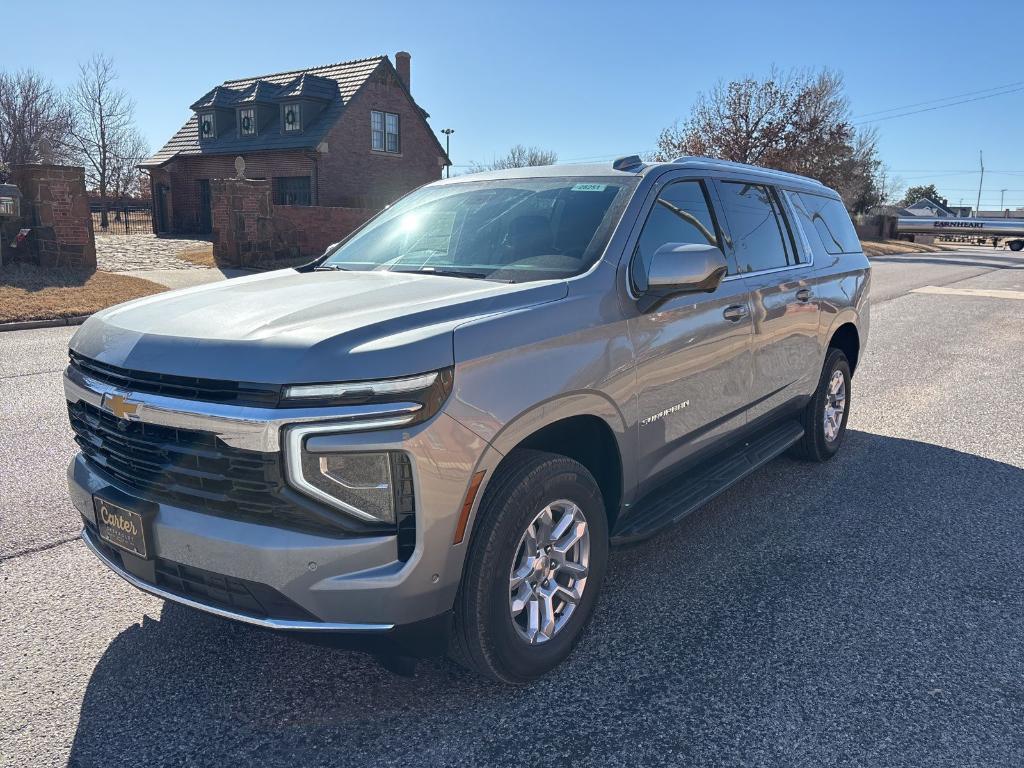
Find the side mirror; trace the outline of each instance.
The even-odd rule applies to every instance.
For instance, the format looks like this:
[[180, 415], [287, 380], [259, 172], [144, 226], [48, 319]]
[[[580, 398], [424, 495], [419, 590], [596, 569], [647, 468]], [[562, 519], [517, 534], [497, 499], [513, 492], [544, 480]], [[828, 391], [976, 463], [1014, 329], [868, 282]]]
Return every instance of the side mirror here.
[[672, 295], [695, 292], [712, 292], [717, 289], [728, 268], [726, 258], [719, 248], [713, 245], [668, 243], [661, 246], [655, 251], [648, 269], [647, 281], [648, 285], [643, 297], [642, 311], [647, 311]]

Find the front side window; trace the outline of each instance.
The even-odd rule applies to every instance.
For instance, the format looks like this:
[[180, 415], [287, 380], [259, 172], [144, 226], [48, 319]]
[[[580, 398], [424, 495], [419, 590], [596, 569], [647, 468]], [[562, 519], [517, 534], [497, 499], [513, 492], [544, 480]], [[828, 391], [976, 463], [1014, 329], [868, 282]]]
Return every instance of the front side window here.
[[301, 131], [301, 108], [299, 104], [295, 103], [285, 104], [283, 111], [283, 119], [284, 129], [286, 132]]
[[570, 177], [494, 180], [423, 187], [398, 201], [332, 252], [320, 268], [366, 271], [402, 271], [514, 282], [566, 278], [586, 271], [600, 256], [635, 184], [635, 179]]
[[670, 243], [695, 244], [720, 246], [717, 229], [704, 185], [701, 181], [681, 181], [668, 184], [660, 193], [641, 231], [630, 267], [634, 289], [646, 285], [646, 277], [654, 252], [663, 245]]
[[200, 139], [214, 139], [216, 134], [215, 127], [215, 116], [212, 111], [207, 113], [202, 113], [199, 118]]
[[256, 130], [255, 109], [253, 108], [239, 109], [239, 120], [240, 134], [243, 136], [255, 136], [257, 132]]
[[393, 153], [400, 153], [400, 122], [398, 114], [378, 111], [371, 111], [371, 148], [375, 151], [383, 151]]
[[274, 205], [301, 205], [306, 206], [311, 205], [311, 180], [309, 176], [299, 177], [274, 177]]
[[813, 194], [800, 192], [787, 194], [793, 205], [815, 253], [823, 249], [826, 254], [835, 254], [856, 252], [861, 249], [859, 238], [844, 205], [840, 200]]
[[722, 205], [731, 235], [740, 273], [755, 272], [783, 267], [797, 263], [795, 252], [788, 228], [773, 190], [765, 185], [736, 182], [721, 182], [719, 186]]

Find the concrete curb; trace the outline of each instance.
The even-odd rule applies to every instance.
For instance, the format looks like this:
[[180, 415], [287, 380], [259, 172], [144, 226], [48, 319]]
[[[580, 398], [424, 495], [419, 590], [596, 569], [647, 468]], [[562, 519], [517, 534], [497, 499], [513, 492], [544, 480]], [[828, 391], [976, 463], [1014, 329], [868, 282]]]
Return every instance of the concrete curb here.
[[0, 332], [66, 326], [71, 326], [80, 325], [92, 315], [81, 315], [72, 317], [52, 319], [48, 320], [38, 320], [4, 323], [0, 323]]

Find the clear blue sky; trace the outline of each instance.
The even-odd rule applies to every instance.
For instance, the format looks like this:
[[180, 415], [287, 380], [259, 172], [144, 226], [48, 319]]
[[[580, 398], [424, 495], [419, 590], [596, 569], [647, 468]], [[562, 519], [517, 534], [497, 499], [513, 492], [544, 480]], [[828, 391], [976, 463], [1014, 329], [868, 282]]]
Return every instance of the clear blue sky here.
[[[1024, 1], [986, 3], [952, 2], [761, 3], [617, 2], [398, 2], [190, 2], [83, 3], [79, 1], [16, 3], [5, 10], [4, 63], [35, 68], [63, 87], [76, 78], [77, 64], [98, 50], [115, 59], [123, 86], [135, 96], [140, 129], [157, 149], [186, 119], [190, 103], [222, 80], [405, 50], [412, 52], [412, 93], [431, 114], [433, 129], [453, 127], [452, 158], [457, 165], [489, 160], [517, 142], [556, 150], [561, 160], [600, 159], [653, 149], [660, 129], [687, 114], [696, 93], [722, 78], [765, 74], [773, 63], [782, 68], [829, 66], [843, 72], [855, 116], [1024, 81]], [[996, 207], [1003, 187], [1007, 206], [1024, 206], [1024, 90], [1004, 96], [880, 122], [882, 159], [907, 185], [935, 181], [952, 203], [975, 203], [979, 149], [984, 150], [987, 169], [981, 207]]]

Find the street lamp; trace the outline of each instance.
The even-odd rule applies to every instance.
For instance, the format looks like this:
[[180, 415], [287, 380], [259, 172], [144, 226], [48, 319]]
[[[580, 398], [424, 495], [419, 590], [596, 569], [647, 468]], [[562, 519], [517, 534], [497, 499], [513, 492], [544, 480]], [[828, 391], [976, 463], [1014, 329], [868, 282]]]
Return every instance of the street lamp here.
[[450, 178], [450, 169], [451, 165], [450, 160], [450, 136], [455, 132], [454, 129], [446, 128], [441, 131], [446, 137], [446, 155], [448, 162], [446, 166], [446, 178]]

